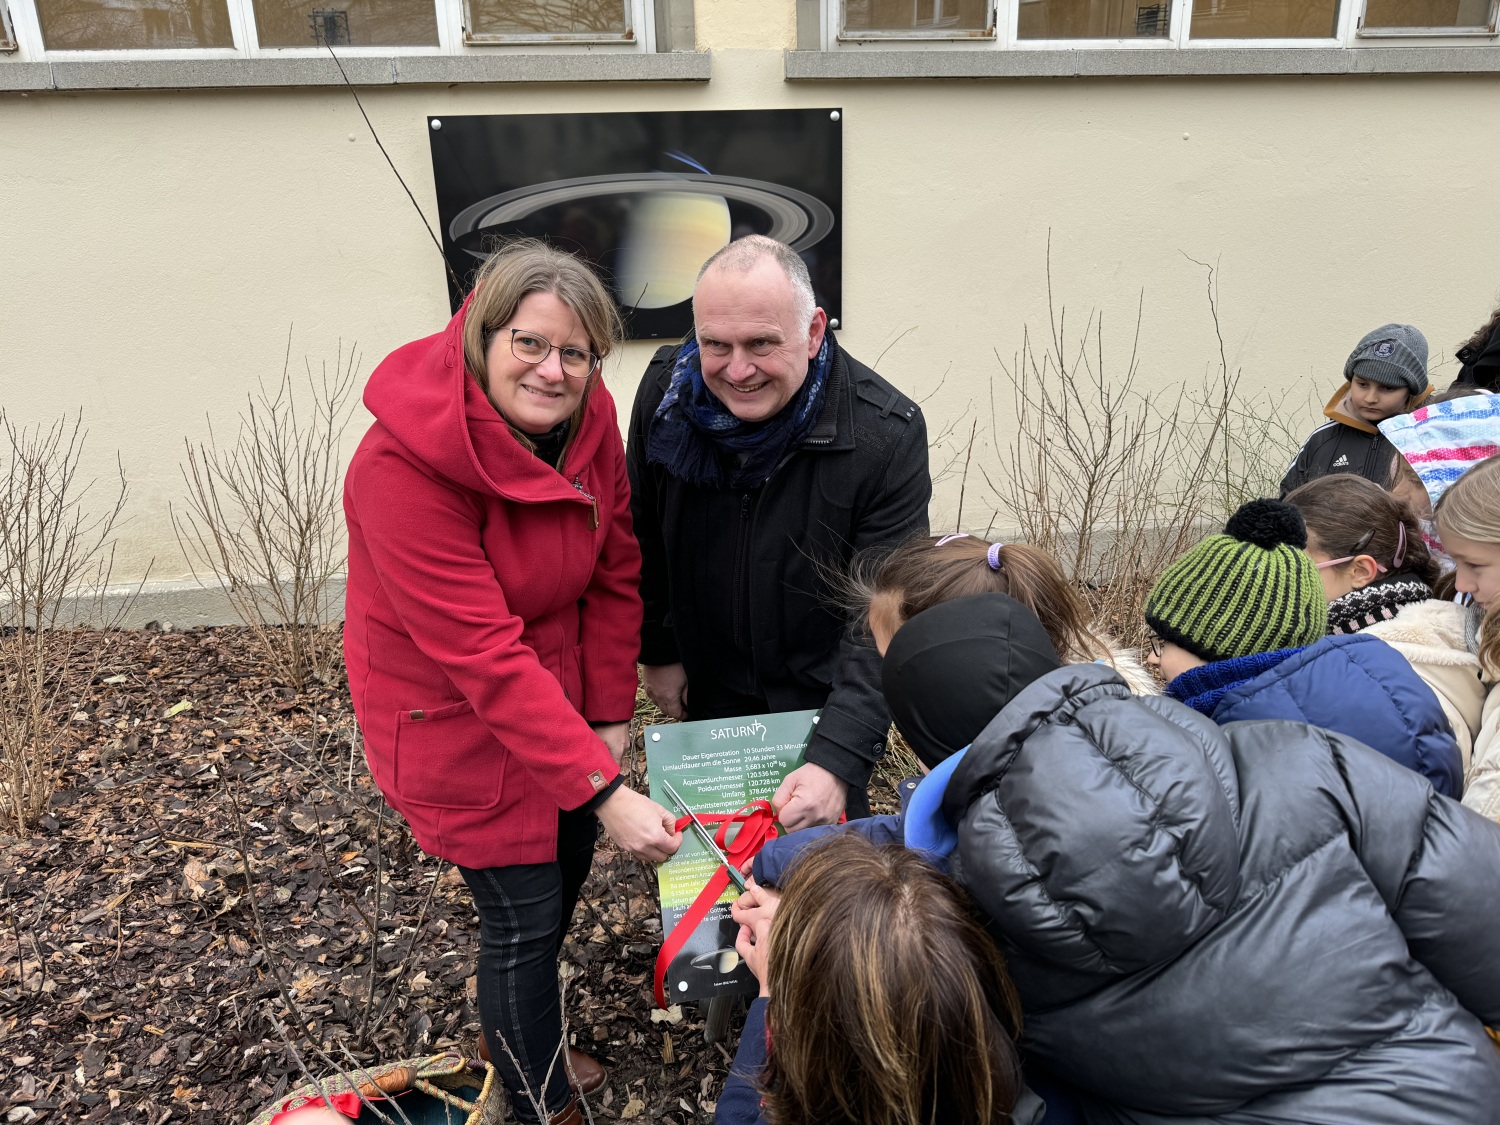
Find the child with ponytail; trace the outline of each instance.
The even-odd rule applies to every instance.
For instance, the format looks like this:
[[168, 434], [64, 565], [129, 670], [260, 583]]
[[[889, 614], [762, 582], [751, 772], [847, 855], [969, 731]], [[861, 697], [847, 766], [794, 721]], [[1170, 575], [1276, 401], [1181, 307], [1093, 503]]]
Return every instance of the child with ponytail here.
[[1332, 634], [1360, 633], [1380, 638], [1401, 654], [1434, 692], [1454, 732], [1466, 771], [1470, 765], [1473, 742], [1479, 731], [1485, 694], [1478, 657], [1468, 648], [1465, 635], [1467, 610], [1454, 602], [1434, 597], [1442, 573], [1426, 543], [1417, 517], [1405, 501], [1353, 473], [1322, 477], [1292, 492], [1286, 500], [1300, 510], [1308, 531], [1306, 552], [1317, 566], [1328, 601], [1328, 631]]
[[1475, 738], [1464, 803], [1489, 818], [1500, 818], [1500, 664], [1500, 456], [1492, 456], [1462, 474], [1443, 494], [1436, 505], [1436, 522], [1443, 547], [1456, 563], [1454, 578], [1457, 590], [1473, 599], [1466, 638], [1481, 667], [1486, 689], [1479, 730]]
[[1160, 694], [1160, 687], [1133, 652], [1093, 624], [1085, 600], [1051, 556], [1033, 545], [992, 543], [964, 533], [911, 539], [871, 565], [859, 569], [852, 582], [854, 610], [867, 613], [871, 631], [882, 652], [904, 622], [938, 604], [983, 593], [1004, 593], [1037, 616], [1063, 664], [1102, 662], [1114, 668], [1136, 694]]

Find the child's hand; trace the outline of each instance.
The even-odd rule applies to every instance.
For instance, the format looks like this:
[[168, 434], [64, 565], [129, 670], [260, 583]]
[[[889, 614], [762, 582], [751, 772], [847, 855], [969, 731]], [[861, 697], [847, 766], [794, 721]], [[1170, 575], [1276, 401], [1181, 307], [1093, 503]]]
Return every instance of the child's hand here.
[[767, 967], [770, 931], [781, 897], [780, 893], [757, 884], [751, 879], [744, 894], [731, 906], [731, 917], [741, 925], [734, 947], [761, 985], [760, 996], [769, 996], [767, 984]]
[[734, 948], [760, 984], [760, 997], [768, 997], [767, 970], [771, 918], [760, 914], [751, 924], [741, 924]]

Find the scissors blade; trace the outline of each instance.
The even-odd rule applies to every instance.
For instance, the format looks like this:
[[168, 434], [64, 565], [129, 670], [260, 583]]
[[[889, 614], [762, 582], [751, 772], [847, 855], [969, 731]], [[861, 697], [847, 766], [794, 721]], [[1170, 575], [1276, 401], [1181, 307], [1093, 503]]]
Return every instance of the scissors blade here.
[[700, 840], [726, 870], [731, 881], [742, 893], [747, 889], [744, 877], [728, 858], [718, 845], [712, 834], [667, 780], [663, 779], [663, 788], [682, 813], [688, 817]]

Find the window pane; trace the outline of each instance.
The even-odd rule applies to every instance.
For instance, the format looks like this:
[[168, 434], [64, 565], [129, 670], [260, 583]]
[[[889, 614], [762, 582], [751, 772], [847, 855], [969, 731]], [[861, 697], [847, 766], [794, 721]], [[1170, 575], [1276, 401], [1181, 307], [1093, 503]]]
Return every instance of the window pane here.
[[477, 36], [522, 36], [545, 35], [570, 36], [624, 36], [629, 29], [625, 0], [469, 0], [470, 34]]
[[233, 41], [225, 0], [35, 0], [45, 47], [50, 50], [143, 49], [233, 47]]
[[1194, 0], [1189, 34], [1195, 38], [1332, 38], [1336, 33], [1338, 17], [1338, 0]]
[[434, 0], [254, 0], [254, 11], [260, 45], [266, 47], [308, 47], [344, 44], [356, 46], [435, 46], [439, 43]]
[[846, 32], [891, 31], [946, 32], [950, 33], [983, 32], [990, 28], [990, 0], [844, 0], [844, 28]]
[[1172, 0], [1020, 0], [1018, 36], [1023, 39], [1127, 38], [1169, 38]]
[[1490, 16], [1491, 0], [1368, 0], [1365, 11], [1364, 26], [1372, 28], [1383, 27], [1430, 28], [1453, 27], [1469, 28], [1488, 26]]

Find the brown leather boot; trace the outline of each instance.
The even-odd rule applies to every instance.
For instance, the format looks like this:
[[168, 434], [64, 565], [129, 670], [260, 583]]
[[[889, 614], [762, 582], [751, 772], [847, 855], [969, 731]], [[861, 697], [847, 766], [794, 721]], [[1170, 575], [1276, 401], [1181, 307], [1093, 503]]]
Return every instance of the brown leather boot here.
[[[589, 1094], [603, 1087], [607, 1079], [607, 1071], [600, 1063], [582, 1052], [570, 1047], [567, 1051], [566, 1062], [569, 1084], [578, 1094]], [[478, 1047], [480, 1059], [488, 1063], [493, 1061], [485, 1036], [481, 1034]]]
[[575, 1096], [563, 1109], [549, 1116], [547, 1120], [547, 1125], [584, 1125], [585, 1119], [578, 1100]]
[[570, 1047], [566, 1053], [566, 1062], [570, 1086], [579, 1094], [590, 1094], [604, 1086], [607, 1078], [606, 1069], [598, 1062], [591, 1057]]

